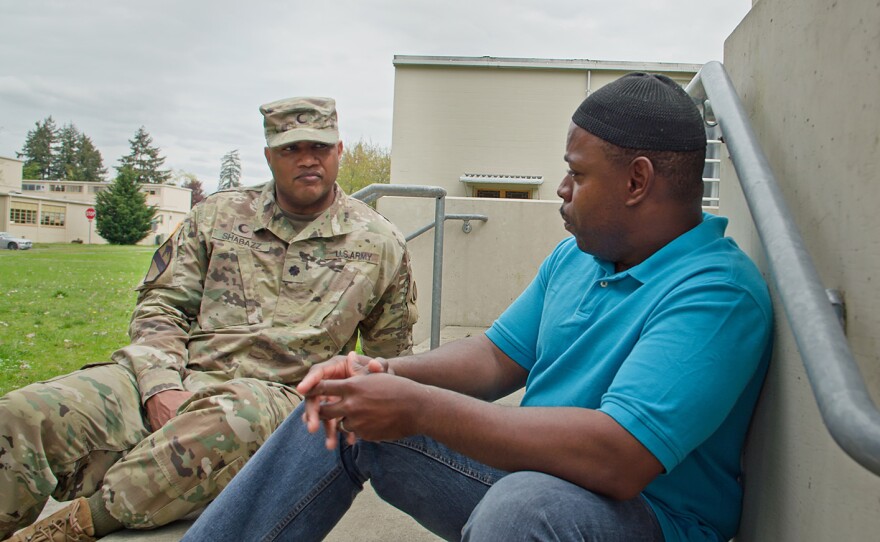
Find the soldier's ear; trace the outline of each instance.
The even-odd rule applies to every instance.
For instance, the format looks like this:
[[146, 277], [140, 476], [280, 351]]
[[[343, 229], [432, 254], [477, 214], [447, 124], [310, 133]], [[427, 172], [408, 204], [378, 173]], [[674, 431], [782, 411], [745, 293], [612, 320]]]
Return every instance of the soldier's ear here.
[[271, 167], [270, 150], [268, 147], [264, 147], [264, 155], [268, 165]]
[[340, 139], [337, 144], [337, 149], [338, 157], [340, 157], [341, 158], [343, 154], [343, 143]]

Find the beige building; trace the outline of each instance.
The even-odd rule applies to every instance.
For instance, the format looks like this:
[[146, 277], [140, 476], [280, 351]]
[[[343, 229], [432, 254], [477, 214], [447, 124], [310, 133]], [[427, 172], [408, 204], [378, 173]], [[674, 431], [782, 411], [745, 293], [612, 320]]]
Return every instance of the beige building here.
[[[0, 157], [0, 230], [41, 243], [58, 243], [79, 242], [101, 244], [108, 242], [97, 233], [94, 220], [87, 219], [87, 210], [94, 207], [96, 194], [109, 188], [111, 183], [40, 180], [22, 180], [22, 161]], [[156, 207], [151, 233], [138, 244], [144, 245], [160, 244], [175, 229], [190, 209], [191, 190], [173, 185], [159, 185], [147, 184], [140, 189], [147, 195], [147, 204]]]
[[21, 186], [21, 179], [23, 162], [16, 159], [0, 157], [0, 193], [7, 193], [13, 191], [20, 190]]
[[642, 71], [665, 74], [683, 85], [690, 81], [700, 68], [698, 64], [619, 62], [579, 60], [420, 56], [395, 55], [391, 183], [441, 186], [449, 196], [556, 200], [556, 188], [566, 169], [563, 159], [566, 126], [578, 104], [593, 91], [629, 72]]

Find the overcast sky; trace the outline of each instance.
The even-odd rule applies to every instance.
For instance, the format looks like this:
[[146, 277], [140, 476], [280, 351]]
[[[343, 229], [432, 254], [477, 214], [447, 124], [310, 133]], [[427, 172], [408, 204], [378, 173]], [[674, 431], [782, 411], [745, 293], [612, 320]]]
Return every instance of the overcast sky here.
[[15, 157], [35, 123], [51, 115], [59, 127], [70, 122], [95, 141], [111, 174], [138, 127], [143, 125], [166, 157], [167, 168], [195, 173], [210, 192], [215, 188], [223, 154], [236, 148], [241, 152], [243, 184], [256, 184], [270, 178], [262, 153], [264, 142], [258, 105], [289, 96], [319, 95], [336, 97], [343, 141], [353, 143], [360, 139], [390, 147], [394, 72], [393, 55], [480, 56], [697, 63], [722, 59], [723, 42], [748, 11], [752, 0], [452, 0], [425, 2], [418, 0], [341, 0], [320, 2], [261, 0], [0, 0], [0, 156]]

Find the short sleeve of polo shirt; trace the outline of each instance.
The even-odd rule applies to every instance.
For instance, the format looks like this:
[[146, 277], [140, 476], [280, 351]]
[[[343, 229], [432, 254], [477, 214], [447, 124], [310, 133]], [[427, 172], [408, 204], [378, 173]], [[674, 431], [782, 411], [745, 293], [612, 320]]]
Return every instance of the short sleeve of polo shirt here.
[[720, 426], [753, 376], [767, 346], [771, 325], [766, 314], [748, 290], [730, 282], [708, 281], [681, 287], [667, 296], [648, 321], [637, 344], [620, 368], [602, 401], [599, 409], [613, 418], [653, 453], [668, 473]]
[[553, 266], [559, 251], [559, 245], [553, 253], [544, 260], [536, 276], [530, 284], [523, 292], [501, 315], [486, 332], [486, 336], [503, 352], [526, 370], [531, 370], [537, 360], [537, 346], [549, 270]]

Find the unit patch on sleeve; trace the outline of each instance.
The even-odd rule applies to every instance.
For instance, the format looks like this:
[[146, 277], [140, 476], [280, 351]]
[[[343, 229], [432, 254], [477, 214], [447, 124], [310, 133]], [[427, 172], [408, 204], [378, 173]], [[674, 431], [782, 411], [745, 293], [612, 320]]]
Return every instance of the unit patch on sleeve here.
[[144, 280], [144, 284], [150, 284], [156, 281], [166, 270], [170, 266], [174, 253], [174, 248], [177, 235], [180, 226], [175, 230], [156, 251], [152, 258], [150, 266]]

